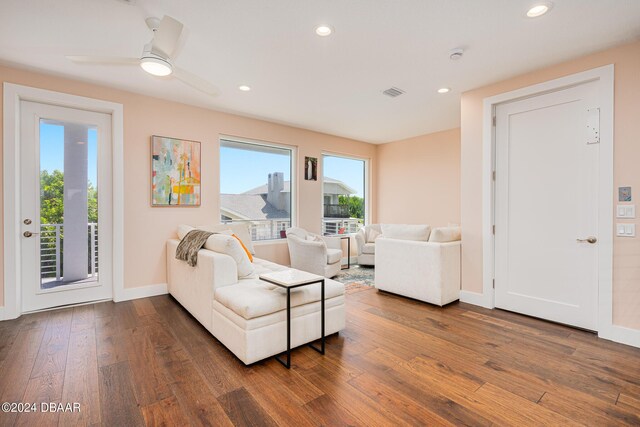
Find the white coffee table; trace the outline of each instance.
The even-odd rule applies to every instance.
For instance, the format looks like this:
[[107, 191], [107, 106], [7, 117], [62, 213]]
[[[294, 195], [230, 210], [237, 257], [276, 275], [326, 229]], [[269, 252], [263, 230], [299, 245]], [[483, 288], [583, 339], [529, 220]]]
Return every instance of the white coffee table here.
[[260, 279], [267, 282], [286, 289], [287, 293], [287, 349], [286, 351], [287, 359], [286, 363], [280, 359], [281, 354], [275, 356], [276, 360], [289, 369], [291, 365], [291, 290], [300, 287], [317, 283], [321, 283], [321, 348], [318, 348], [309, 342], [309, 346], [323, 355], [325, 354], [325, 277], [294, 269], [290, 269], [281, 271], [268, 273], [259, 275]]

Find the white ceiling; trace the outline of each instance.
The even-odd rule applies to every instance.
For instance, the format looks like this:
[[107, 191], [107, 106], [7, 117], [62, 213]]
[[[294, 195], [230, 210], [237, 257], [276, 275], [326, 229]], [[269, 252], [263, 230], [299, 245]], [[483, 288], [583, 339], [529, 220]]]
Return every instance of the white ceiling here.
[[[555, 0], [550, 14], [532, 20], [524, 16], [532, 0], [132, 0], [0, 0], [0, 61], [171, 100], [287, 124], [374, 143], [387, 142], [459, 126], [460, 93], [522, 73], [640, 38], [640, 0]], [[168, 14], [186, 25], [175, 64], [216, 84], [222, 93], [213, 99], [175, 80], [151, 77], [138, 67], [79, 65], [69, 62], [64, 55], [105, 55], [138, 57], [151, 36], [143, 18]], [[316, 37], [314, 27], [324, 22], [336, 28], [332, 37]], [[450, 49], [464, 46], [466, 55], [456, 63], [448, 59]], [[398, 98], [389, 98], [380, 93], [393, 85], [407, 92]], [[241, 92], [237, 88], [241, 83], [253, 87], [251, 92]], [[446, 85], [453, 90], [442, 96], [435, 91]]]

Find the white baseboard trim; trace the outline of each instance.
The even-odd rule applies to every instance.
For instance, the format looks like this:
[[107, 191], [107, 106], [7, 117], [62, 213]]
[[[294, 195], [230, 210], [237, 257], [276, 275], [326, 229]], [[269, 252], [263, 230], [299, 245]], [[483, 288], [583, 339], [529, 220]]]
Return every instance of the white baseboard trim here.
[[124, 288], [120, 290], [114, 297], [114, 302], [119, 302], [136, 299], [160, 295], [166, 294], [168, 293], [167, 284], [165, 283], [156, 284], [150, 285], [131, 288]]
[[598, 335], [601, 338], [620, 343], [627, 345], [636, 347], [640, 348], [640, 330], [633, 329], [621, 326], [613, 325], [606, 331], [600, 331]]
[[494, 308], [490, 298], [482, 294], [468, 291], [461, 290], [460, 293], [460, 302], [466, 303], [479, 306], [490, 309]]

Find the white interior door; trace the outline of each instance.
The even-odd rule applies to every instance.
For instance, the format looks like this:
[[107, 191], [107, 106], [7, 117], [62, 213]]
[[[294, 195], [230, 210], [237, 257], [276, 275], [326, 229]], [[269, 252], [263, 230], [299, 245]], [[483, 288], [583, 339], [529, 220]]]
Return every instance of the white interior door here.
[[111, 203], [112, 199], [111, 178], [111, 115], [32, 102], [20, 101], [20, 231], [22, 312], [112, 298], [112, 226]]
[[496, 107], [495, 274], [495, 303], [497, 307], [591, 330], [597, 330], [598, 272], [597, 214], [598, 200], [598, 165], [599, 147], [594, 130], [598, 128], [597, 83], [591, 82], [566, 89], [500, 105]]

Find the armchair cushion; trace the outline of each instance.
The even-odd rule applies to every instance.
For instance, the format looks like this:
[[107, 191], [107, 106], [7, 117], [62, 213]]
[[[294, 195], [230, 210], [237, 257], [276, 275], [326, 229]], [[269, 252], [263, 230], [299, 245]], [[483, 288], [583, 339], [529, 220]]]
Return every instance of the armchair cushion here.
[[365, 254], [375, 254], [375, 243], [367, 243], [363, 245], [362, 249], [362, 253]]
[[342, 257], [342, 251], [337, 249], [327, 249], [327, 263], [329, 264], [333, 264], [340, 261]]
[[375, 241], [382, 233], [378, 230], [372, 227], [369, 227], [367, 231], [366, 238], [366, 242], [369, 243], [374, 243]]

